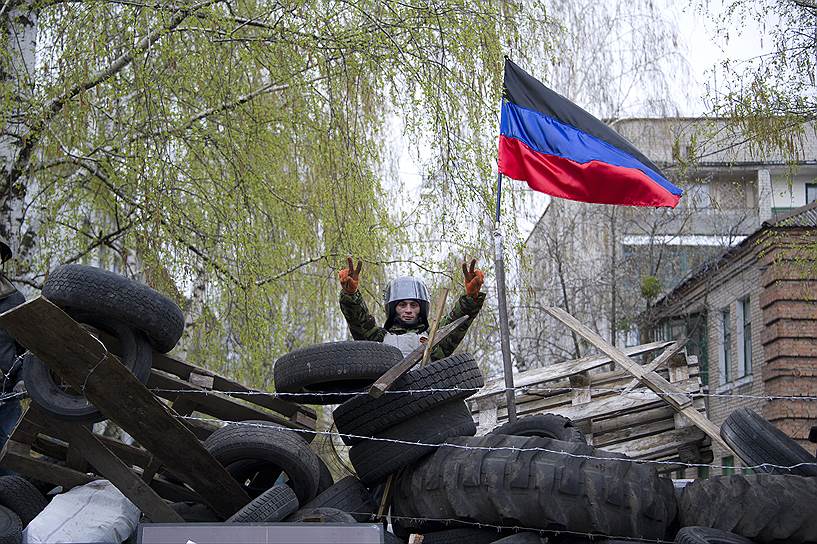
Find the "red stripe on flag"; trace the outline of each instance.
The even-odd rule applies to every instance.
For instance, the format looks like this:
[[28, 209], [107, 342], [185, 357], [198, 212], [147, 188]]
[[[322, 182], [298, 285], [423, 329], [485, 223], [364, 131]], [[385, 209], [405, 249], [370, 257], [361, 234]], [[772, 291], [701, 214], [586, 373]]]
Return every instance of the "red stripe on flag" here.
[[565, 158], [536, 152], [519, 140], [501, 135], [499, 146], [499, 172], [511, 178], [527, 182], [532, 189], [557, 197], [591, 203], [614, 204], [637, 206], [675, 207], [681, 197], [670, 193], [638, 169], [615, 166], [599, 161], [581, 163]]

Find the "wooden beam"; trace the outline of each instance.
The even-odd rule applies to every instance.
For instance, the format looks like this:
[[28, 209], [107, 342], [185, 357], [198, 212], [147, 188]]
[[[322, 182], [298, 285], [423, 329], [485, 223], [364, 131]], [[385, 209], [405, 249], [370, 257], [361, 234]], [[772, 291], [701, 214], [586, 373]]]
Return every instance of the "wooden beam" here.
[[272, 394], [263, 394], [259, 391], [251, 389], [237, 382], [213, 372], [163, 354], [154, 353], [153, 362], [153, 368], [178, 376], [184, 380], [188, 380], [193, 373], [203, 376], [208, 376], [212, 378], [212, 390], [229, 392], [231, 397], [239, 398], [287, 416], [291, 422], [302, 428], [308, 428], [314, 431], [317, 416], [315, 411], [308, 407], [277, 398]]
[[[644, 367], [646, 371], [651, 372], [655, 371], [668, 361], [686, 345], [688, 339], [684, 338], [683, 339], [676, 341], [650, 363]], [[639, 385], [640, 381], [637, 379], [633, 379], [624, 389], [620, 394], [626, 394]]]
[[732, 452], [731, 448], [720, 436], [718, 427], [693, 407], [693, 402], [690, 398], [661, 376], [653, 371], [648, 371], [617, 348], [610, 344], [596, 333], [581, 323], [572, 316], [560, 308], [550, 307], [544, 310], [599, 349], [642, 383], [657, 394], [666, 402], [689, 419], [700, 429], [727, 451]]
[[[308, 407], [284, 400], [279, 399], [273, 394], [249, 388], [237, 382], [211, 371], [169, 356], [154, 352], [152, 368], [174, 375], [190, 383], [218, 391], [229, 392], [231, 398], [240, 398], [251, 403], [274, 411], [288, 417], [285, 426], [315, 430], [316, 412]], [[100, 332], [100, 337], [108, 348], [117, 355], [121, 354], [118, 339], [104, 332]]]
[[0, 325], [73, 387], [80, 391], [107, 417], [115, 422], [200, 495], [213, 510], [227, 518], [248, 503], [250, 499], [244, 490], [208, 452], [188, 428], [174, 417], [169, 409], [148, 391], [130, 371], [97, 339], [90, 334], [58, 307], [43, 297], [37, 297], [0, 315]]
[[463, 316], [439, 330], [433, 339], [430, 339], [426, 345], [422, 345], [409, 354], [400, 362], [395, 365], [376, 380], [369, 390], [369, 395], [376, 398], [382, 396], [393, 384], [397, 379], [408, 371], [421, 360], [426, 349], [433, 349], [437, 345], [446, 337], [469, 318], [469, 316]]
[[151, 488], [98, 440], [90, 430], [80, 424], [74, 424], [66, 423], [65, 427], [70, 437], [69, 454], [72, 447], [81, 451], [86, 460], [102, 475], [112, 483], [152, 521], [158, 523], [184, 523], [183, 518], [176, 512]]
[[[152, 370], [146, 386], [150, 390], [154, 390], [155, 395], [172, 401], [174, 409], [178, 403], [182, 411], [186, 411], [186, 407], [192, 406], [195, 411], [208, 414], [224, 421], [262, 420], [279, 424], [286, 427], [293, 426], [290, 421], [278, 414], [241, 402], [212, 390], [205, 389], [160, 371]], [[189, 415], [192, 411], [181, 415]], [[183, 391], [181, 392], [167, 392], [169, 391]]]
[[42, 481], [62, 486], [66, 490], [101, 478], [90, 475], [40, 459], [30, 457], [28, 449], [25, 445], [9, 440], [0, 455], [0, 466], [20, 474]]

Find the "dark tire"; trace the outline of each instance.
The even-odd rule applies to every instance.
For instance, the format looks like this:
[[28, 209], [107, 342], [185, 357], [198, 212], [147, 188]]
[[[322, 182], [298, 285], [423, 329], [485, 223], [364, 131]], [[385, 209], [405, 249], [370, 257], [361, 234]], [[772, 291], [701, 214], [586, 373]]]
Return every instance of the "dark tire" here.
[[[233, 423], [219, 429], [210, 435], [204, 443], [205, 448], [225, 467], [240, 461], [257, 461], [261, 465], [266, 464], [271, 471], [276, 469], [285, 473], [289, 479], [288, 485], [292, 487], [300, 503], [306, 503], [316, 495], [319, 479], [319, 468], [317, 456], [309, 447], [308, 443], [291, 430], [263, 421], [246, 421], [239, 423]], [[240, 478], [239, 482], [244, 483]]]
[[320, 494], [322, 493], [334, 484], [334, 480], [330, 471], [326, 464], [320, 456], [318, 456], [319, 466], [319, 480], [317, 493]]
[[298, 510], [299, 503], [295, 494], [291, 488], [285, 485], [279, 485], [269, 489], [254, 499], [225, 521], [229, 523], [252, 522], [278, 522]]
[[425, 367], [409, 372], [396, 381], [390, 389], [397, 391], [448, 389], [447, 391], [432, 391], [413, 393], [387, 393], [377, 399], [368, 395], [356, 396], [345, 402], [333, 411], [334, 420], [345, 444], [350, 445], [356, 444], [363, 439], [343, 435], [372, 436], [441, 404], [469, 397], [484, 385], [482, 373], [472, 355], [465, 353], [460, 353], [436, 361]]
[[[69, 421], [84, 423], [95, 423], [107, 418], [80, 393], [62, 385], [59, 379], [46, 364], [31, 353], [27, 353], [22, 360], [22, 376], [27, 390], [33, 401], [56, 418]], [[100, 318], [78, 313], [75, 318], [96, 328], [104, 331], [116, 337], [120, 345], [121, 355], [120, 360], [142, 383], [146, 383], [149, 377], [152, 364], [153, 351], [147, 339], [142, 333], [133, 330], [126, 325], [115, 321], [101, 322]]]
[[357, 521], [364, 522], [369, 521], [376, 510], [377, 506], [368, 490], [356, 476], [348, 476], [339, 481], [320, 494], [303, 506], [304, 509], [325, 507], [337, 509], [351, 514]]
[[[309, 404], [339, 404], [354, 396], [341, 394], [360, 392], [403, 358], [402, 354], [398, 348], [378, 342], [354, 341], [347, 341], [314, 345], [293, 351], [279, 358], [273, 367], [276, 391], [293, 394], [284, 396], [286, 400]], [[330, 393], [322, 396], [320, 392]]]
[[676, 504], [672, 480], [659, 477], [653, 466], [633, 462], [621, 455], [594, 449], [588, 445], [536, 437], [523, 437], [504, 435], [489, 435], [475, 438], [451, 438], [448, 442], [456, 447], [442, 447], [426, 459], [406, 469], [397, 480], [392, 510], [405, 528], [423, 528], [413, 518], [457, 519], [466, 522], [506, 526], [516, 526], [555, 531], [567, 531], [655, 539], [663, 538], [675, 518]]
[[337, 509], [331, 508], [303, 508], [288, 517], [285, 521], [290, 522], [305, 522], [328, 523], [357, 523], [354, 517], [347, 513]]
[[674, 542], [678, 544], [754, 544], [753, 541], [736, 534], [716, 529], [701, 527], [684, 527], [677, 534]]
[[14, 512], [7, 508], [0, 506], [0, 544], [20, 544], [22, 541], [22, 531], [23, 527], [20, 519]]
[[490, 544], [502, 536], [495, 531], [487, 529], [467, 528], [457, 528], [440, 531], [431, 532], [423, 534], [423, 544]]
[[223, 518], [219, 517], [214, 511], [204, 504], [192, 502], [176, 502], [169, 505], [171, 509], [178, 513], [186, 522], [221, 522]]
[[[757, 467], [755, 471], [775, 474], [789, 474], [813, 477], [817, 476], [817, 459], [796, 442], [761, 416], [749, 409], [741, 408], [731, 413], [721, 426], [720, 435], [747, 466]], [[795, 468], [788, 469], [770, 466], [764, 464]], [[807, 465], [795, 466], [801, 463], [808, 463]]]
[[166, 296], [143, 284], [116, 273], [94, 267], [79, 265], [63, 265], [52, 271], [43, 287], [41, 294], [71, 314], [76, 311], [91, 314], [103, 319], [116, 320], [143, 332], [148, 338], [155, 350], [164, 354], [174, 348], [184, 330], [184, 316], [178, 305]]
[[[472, 436], [476, 433], [476, 428], [469, 410], [463, 401], [456, 401], [440, 405], [409, 420], [399, 424], [376, 436], [384, 440], [368, 440], [351, 447], [349, 451], [349, 458], [362, 482], [370, 487], [389, 475], [398, 471], [437, 449], [436, 444], [441, 444], [451, 437]], [[432, 445], [419, 445], [407, 444], [402, 442], [417, 442]], [[392, 442], [387, 440], [396, 440], [401, 442]]]
[[31, 483], [20, 476], [12, 475], [0, 476], [0, 504], [14, 512], [20, 519], [24, 528], [47, 506], [48, 502], [41, 492]]
[[543, 414], [523, 417], [514, 422], [508, 422], [492, 430], [487, 434], [500, 434], [529, 437], [538, 437], [549, 438], [567, 442], [587, 443], [585, 435], [582, 431], [574, 426], [572, 421], [565, 417], [553, 414]]
[[705, 480], [696, 480], [684, 488], [679, 501], [679, 515], [681, 527], [696, 526], [714, 528], [740, 535], [760, 543], [789, 543], [793, 544], [817, 542], [817, 480], [807, 477], [788, 475], [753, 474], [749, 475], [716, 476]]

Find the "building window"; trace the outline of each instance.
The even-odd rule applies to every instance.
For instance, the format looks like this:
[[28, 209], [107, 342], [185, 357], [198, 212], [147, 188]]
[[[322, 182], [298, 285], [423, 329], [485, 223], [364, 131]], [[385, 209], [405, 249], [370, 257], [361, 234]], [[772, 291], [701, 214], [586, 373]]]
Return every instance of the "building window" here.
[[697, 471], [698, 473], [698, 479], [705, 479], [709, 477], [710, 470], [710, 466], [699, 466]]
[[752, 353], [751, 316], [750, 299], [747, 297], [738, 301], [737, 308], [737, 334], [738, 356], [738, 378], [743, 377], [752, 373]]
[[722, 458], [722, 463], [721, 461], [722, 469], [722, 475], [732, 475], [735, 473], [734, 464], [734, 457], [731, 455]]
[[729, 373], [729, 358], [731, 342], [731, 335], [730, 312], [728, 307], [721, 311], [720, 344], [719, 364], [720, 376], [720, 383], [723, 384], [730, 382]]
[[806, 204], [808, 204], [817, 201], [817, 183], [805, 183], [806, 200]]

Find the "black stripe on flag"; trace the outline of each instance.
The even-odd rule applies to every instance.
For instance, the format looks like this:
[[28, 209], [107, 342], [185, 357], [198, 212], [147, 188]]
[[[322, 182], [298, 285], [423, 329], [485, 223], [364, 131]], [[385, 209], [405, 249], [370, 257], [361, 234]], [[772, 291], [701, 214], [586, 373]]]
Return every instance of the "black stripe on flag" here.
[[659, 168], [624, 138], [604, 123], [572, 102], [548, 88], [539, 81], [527, 73], [506, 57], [504, 72], [504, 98], [509, 101], [521, 107], [541, 113], [589, 134], [612, 145], [629, 154], [660, 175], [666, 178]]

